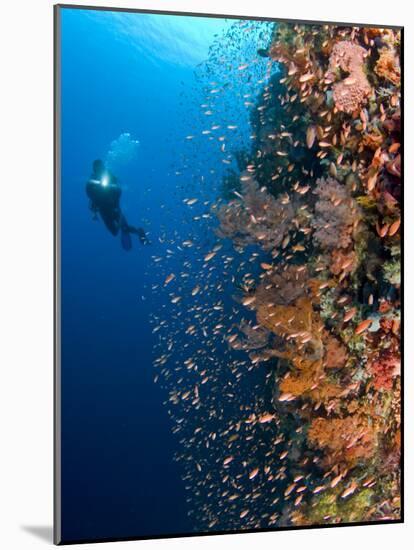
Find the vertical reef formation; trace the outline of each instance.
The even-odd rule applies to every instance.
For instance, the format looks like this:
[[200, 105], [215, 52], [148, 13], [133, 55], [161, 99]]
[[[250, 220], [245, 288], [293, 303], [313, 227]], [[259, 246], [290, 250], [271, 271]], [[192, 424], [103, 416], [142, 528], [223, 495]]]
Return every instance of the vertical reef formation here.
[[[263, 425], [277, 418], [281, 436], [275, 444], [279, 472], [263, 472], [278, 479], [279, 507], [270, 525], [301, 525], [396, 520], [400, 518], [400, 239], [401, 159], [400, 30], [337, 26], [277, 24], [268, 54], [282, 71], [272, 77], [251, 116], [254, 139], [239, 181], [226, 184], [227, 202], [216, 205], [219, 238], [231, 239], [240, 253], [253, 244], [258, 251], [249, 263], [249, 269], [258, 268], [256, 280], [243, 287], [242, 304], [253, 320], [241, 322], [239, 334], [229, 337], [229, 346], [247, 353], [252, 364], [270, 370], [272, 407]], [[281, 453], [276, 444], [290, 439], [286, 452]]]

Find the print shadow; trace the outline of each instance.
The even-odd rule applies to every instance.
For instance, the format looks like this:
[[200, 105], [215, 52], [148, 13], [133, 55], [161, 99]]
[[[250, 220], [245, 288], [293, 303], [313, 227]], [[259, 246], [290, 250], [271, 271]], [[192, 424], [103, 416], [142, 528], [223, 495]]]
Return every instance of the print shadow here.
[[52, 526], [21, 526], [21, 529], [33, 535], [38, 538], [51, 544], [53, 544], [53, 530]]

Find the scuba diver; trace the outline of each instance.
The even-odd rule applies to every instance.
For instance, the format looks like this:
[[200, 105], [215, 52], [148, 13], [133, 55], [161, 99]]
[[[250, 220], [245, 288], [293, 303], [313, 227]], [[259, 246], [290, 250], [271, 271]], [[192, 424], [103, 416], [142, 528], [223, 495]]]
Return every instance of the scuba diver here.
[[143, 245], [150, 244], [144, 229], [129, 225], [121, 210], [120, 206], [121, 188], [116, 177], [110, 171], [106, 169], [102, 160], [95, 160], [93, 163], [93, 171], [89, 180], [86, 185], [86, 193], [89, 199], [89, 207], [97, 220], [98, 214], [111, 234], [116, 236], [120, 231], [122, 247], [126, 250], [130, 250], [132, 246], [131, 234], [136, 234]]

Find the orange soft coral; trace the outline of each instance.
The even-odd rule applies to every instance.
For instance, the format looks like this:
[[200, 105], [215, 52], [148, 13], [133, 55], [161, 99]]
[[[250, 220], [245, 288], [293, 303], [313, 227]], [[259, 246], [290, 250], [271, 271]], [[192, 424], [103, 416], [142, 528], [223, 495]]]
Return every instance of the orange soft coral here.
[[291, 361], [297, 368], [296, 374], [289, 373], [280, 383], [279, 387], [282, 394], [289, 394], [295, 397], [304, 396], [317, 386], [323, 371], [321, 361], [299, 361], [295, 358]]
[[363, 134], [361, 142], [363, 146], [374, 151], [376, 151], [378, 147], [381, 147], [384, 142], [385, 138], [378, 129], [371, 132], [367, 132]]
[[380, 56], [375, 66], [375, 71], [377, 75], [389, 81], [395, 85], [399, 85], [401, 77], [401, 71], [398, 57], [394, 51], [387, 48], [382, 48], [380, 52]]
[[351, 466], [355, 465], [358, 461], [371, 458], [375, 451], [377, 443], [377, 434], [375, 428], [364, 415], [355, 414], [344, 418], [326, 419], [322, 418], [318, 418], [312, 421], [308, 433], [308, 439], [311, 445], [327, 450], [329, 453], [329, 458], [332, 463], [338, 460], [343, 461]]
[[306, 399], [314, 403], [328, 403], [350, 392], [346, 389], [341, 386], [329, 380], [324, 372], [322, 360], [314, 361], [298, 358], [293, 358], [292, 363], [295, 369], [287, 375], [280, 383], [279, 388], [283, 395], [291, 395], [292, 397]]
[[287, 306], [269, 303], [265, 303], [259, 304], [256, 311], [258, 323], [286, 341], [290, 349], [294, 349], [298, 355], [309, 360], [317, 360], [321, 358], [323, 353], [323, 348], [320, 335], [321, 325], [318, 315], [314, 313], [311, 301], [307, 298], [299, 298], [294, 305]]

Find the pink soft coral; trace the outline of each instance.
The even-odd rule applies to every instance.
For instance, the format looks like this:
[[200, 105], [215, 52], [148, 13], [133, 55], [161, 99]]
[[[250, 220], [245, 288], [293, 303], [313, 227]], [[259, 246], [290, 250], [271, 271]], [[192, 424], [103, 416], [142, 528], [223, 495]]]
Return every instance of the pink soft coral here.
[[258, 286], [255, 293], [256, 303], [287, 305], [294, 303], [298, 299], [311, 294], [308, 287], [309, 275], [306, 266], [302, 265], [287, 265], [273, 270], [268, 271], [263, 277], [261, 282]]
[[332, 250], [336, 248], [348, 248], [352, 243], [352, 238], [355, 226], [360, 216], [359, 210], [357, 204], [354, 199], [350, 197], [346, 187], [331, 177], [326, 178], [322, 178], [317, 181], [317, 186], [314, 192], [318, 197], [315, 207], [315, 217], [312, 223], [315, 231], [313, 237], [317, 244], [326, 250]]
[[398, 54], [394, 51], [387, 48], [380, 49], [380, 56], [375, 66], [375, 71], [377, 75], [389, 81], [395, 85], [400, 85], [401, 71]]
[[220, 224], [218, 231], [219, 236], [233, 239], [234, 243], [239, 246], [244, 246], [250, 244], [259, 244], [266, 251], [274, 251], [279, 247], [289, 231], [294, 215], [294, 209], [290, 203], [286, 204], [282, 199], [276, 199], [267, 192], [265, 188], [260, 188], [256, 181], [246, 172], [241, 175], [242, 191], [242, 196], [221, 207], [218, 212], [218, 217]]

